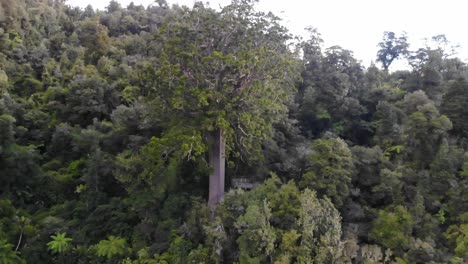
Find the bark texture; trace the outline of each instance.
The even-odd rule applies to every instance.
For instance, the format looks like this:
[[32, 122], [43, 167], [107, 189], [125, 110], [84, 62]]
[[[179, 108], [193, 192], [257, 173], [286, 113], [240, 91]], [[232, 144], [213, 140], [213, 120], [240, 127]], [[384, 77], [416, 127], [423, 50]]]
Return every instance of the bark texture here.
[[220, 128], [213, 133], [213, 143], [211, 146], [210, 155], [209, 159], [212, 170], [209, 181], [209, 197], [208, 204], [211, 209], [214, 209], [216, 206], [222, 199], [224, 195], [225, 181], [225, 142], [223, 132]]

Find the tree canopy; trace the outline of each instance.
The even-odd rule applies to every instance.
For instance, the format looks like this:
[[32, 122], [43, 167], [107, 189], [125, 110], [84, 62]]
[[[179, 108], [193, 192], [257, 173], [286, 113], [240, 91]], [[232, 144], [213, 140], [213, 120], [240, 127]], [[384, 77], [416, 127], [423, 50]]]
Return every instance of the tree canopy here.
[[[207, 3], [197, 2], [192, 6], [171, 5], [161, 0], [147, 7], [131, 3], [127, 6], [111, 0], [105, 11], [74, 7], [61, 0], [5, 0], [0, 2], [0, 263], [120, 263], [125, 264], [177, 263], [466, 263], [468, 259], [468, 128], [466, 124], [468, 96], [468, 68], [445, 35], [430, 36], [422, 47], [413, 48], [407, 35], [386, 31], [378, 44], [376, 65], [364, 66], [347, 47], [326, 47], [318, 29], [308, 28], [309, 38], [303, 39], [292, 35], [277, 15], [257, 11], [256, 0], [234, 0], [226, 7], [212, 8]], [[406, 60], [410, 69], [392, 71], [395, 60]]]

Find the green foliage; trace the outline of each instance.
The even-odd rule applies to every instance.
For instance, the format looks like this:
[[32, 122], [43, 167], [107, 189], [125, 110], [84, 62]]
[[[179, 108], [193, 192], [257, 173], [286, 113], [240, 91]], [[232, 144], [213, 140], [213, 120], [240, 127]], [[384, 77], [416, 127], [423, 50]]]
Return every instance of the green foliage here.
[[395, 155], [401, 154], [404, 149], [404, 146], [400, 145], [395, 145], [397, 146], [392, 146], [386, 149], [385, 150], [384, 155], [389, 158]]
[[272, 193], [267, 193], [267, 198], [272, 209], [272, 222], [277, 226], [283, 229], [289, 229], [295, 226], [300, 210], [300, 194], [298, 189], [292, 180], [287, 183], [282, 185], [276, 192]]
[[[239, 261], [245, 263], [255, 262], [260, 263], [273, 260], [277, 263], [284, 263], [296, 259], [301, 262], [322, 263], [337, 261], [342, 257], [341, 246], [341, 217], [329, 199], [317, 199], [315, 192], [306, 189], [301, 193], [292, 182], [282, 185], [278, 177], [274, 176], [251, 192], [237, 192], [228, 194], [223, 204], [223, 215], [224, 229], [229, 230], [234, 226], [239, 236], [235, 241], [239, 248]], [[223, 245], [229, 245], [229, 241], [233, 235], [228, 233], [228, 237], [224, 239]], [[282, 198], [281, 206], [273, 206], [273, 201]], [[289, 222], [294, 219], [293, 223], [284, 226], [283, 221]], [[285, 208], [290, 212], [291, 216], [285, 213]], [[288, 207], [284, 207], [289, 203]]]
[[107, 259], [111, 259], [116, 256], [123, 256], [127, 254], [128, 250], [127, 243], [125, 239], [120, 237], [116, 237], [111, 235], [105, 240], [101, 240], [98, 244], [93, 247], [95, 247], [97, 256], [101, 257], [105, 257]]
[[318, 199], [313, 191], [306, 189], [301, 195], [301, 213], [299, 221], [302, 233], [298, 258], [298, 261], [306, 263], [333, 263], [339, 260], [342, 254], [341, 235], [341, 218], [338, 211], [334, 207], [329, 199]]
[[8, 91], [9, 86], [8, 77], [5, 72], [4, 70], [0, 69], [0, 95], [2, 95]]
[[[261, 142], [269, 136], [272, 124], [287, 113], [286, 105], [291, 101], [291, 92], [294, 88], [296, 60], [284, 43], [289, 37], [277, 23], [276, 18], [259, 13], [255, 13], [249, 3], [235, 2], [223, 9], [219, 15], [212, 9], [200, 5], [187, 13], [187, 19], [177, 21], [181, 17], [172, 17], [175, 21], [162, 27], [158, 38], [165, 41], [164, 52], [159, 54], [160, 66], [156, 71], [158, 91], [157, 97], [166, 99], [155, 102], [161, 105], [162, 114], [172, 118], [169, 126], [172, 131], [182, 130], [207, 132], [221, 129], [225, 131], [228, 157], [233, 151], [239, 151], [247, 160], [257, 158]], [[191, 21], [198, 21], [195, 28]], [[212, 39], [212, 43], [208, 43], [207, 39]]]
[[401, 109], [390, 103], [386, 101], [380, 101], [377, 105], [375, 115], [376, 121], [373, 122], [376, 126], [375, 140], [384, 148], [388, 148], [394, 145], [399, 145], [401, 142], [402, 134], [403, 130], [402, 126], [405, 118], [405, 114]]
[[295, 230], [291, 230], [284, 233], [281, 239], [281, 241], [280, 248], [283, 255], [282, 260], [286, 260], [285, 259], [289, 260], [291, 256], [295, 256], [295, 255], [299, 254], [300, 248], [299, 243], [301, 236], [302, 235]]
[[403, 188], [403, 173], [399, 167], [394, 171], [385, 168], [380, 171], [380, 175], [379, 184], [373, 187], [372, 190], [377, 196], [377, 197], [381, 196], [385, 197], [395, 204], [400, 204], [403, 200], [402, 190]]
[[341, 207], [349, 192], [349, 188], [348, 186], [351, 180], [352, 170], [352, 155], [348, 147], [344, 141], [340, 139], [321, 139], [313, 142], [312, 147], [312, 152], [307, 158], [307, 166], [299, 185], [303, 188], [307, 187], [317, 191], [321, 195], [326, 195], [339, 207]]
[[240, 263], [261, 263], [267, 260], [272, 254], [276, 237], [274, 230], [270, 225], [271, 211], [268, 204], [265, 200], [262, 206], [255, 205], [250, 205], [247, 209], [245, 214], [239, 217], [235, 224], [235, 226], [240, 234], [240, 237], [236, 240], [239, 245], [240, 255], [239, 259]]
[[19, 255], [18, 253], [13, 250], [13, 245], [8, 243], [4, 240], [0, 240], [0, 262], [3, 263], [7, 264], [11, 263], [12, 264], [17, 264], [26, 263]]
[[447, 92], [444, 96], [442, 102], [441, 109], [441, 113], [447, 116], [451, 121], [453, 125], [452, 133], [466, 137], [466, 133], [467, 129], [465, 120], [466, 120], [468, 114], [467, 105], [468, 84], [465, 80], [461, 79], [451, 84]]
[[436, 107], [431, 102], [418, 107], [418, 111], [414, 112], [408, 117], [408, 121], [405, 126], [406, 143], [408, 147], [407, 149], [411, 157], [416, 161], [420, 168], [426, 167], [434, 157], [436, 155], [439, 145], [446, 136], [448, 131], [452, 128], [452, 123], [445, 115], [440, 115]]
[[[189, 254], [190, 254], [193, 247], [190, 241], [186, 240], [182, 237], [178, 236], [176, 236], [172, 241], [167, 251], [167, 255], [169, 256], [167, 260], [169, 263], [178, 263], [176, 264], [190, 263], [189, 260]], [[192, 255], [195, 259], [199, 257], [201, 256], [196, 256]]]
[[405, 207], [398, 205], [398, 206], [386, 208], [385, 210], [380, 210], [377, 217], [374, 221], [372, 229], [370, 235], [370, 237], [378, 242], [387, 248], [396, 249], [405, 249], [409, 244], [409, 239], [414, 221], [412, 216]]
[[71, 238], [66, 237], [66, 232], [62, 233], [57, 233], [56, 235], [52, 235], [51, 238], [52, 240], [48, 243], [47, 244], [48, 247], [53, 253], [62, 254], [70, 250], [71, 248], [71, 243], [73, 239]]
[[447, 230], [445, 233], [445, 237], [449, 240], [454, 248], [453, 249], [457, 257], [461, 258], [465, 258], [468, 257], [468, 225], [466, 224], [462, 224], [458, 225], [451, 225]]
[[0, 141], [2, 147], [3, 147], [7, 144], [12, 143], [14, 139], [14, 129], [13, 131], [14, 125], [12, 125], [16, 122], [15, 118], [10, 115], [4, 114], [0, 116], [1, 131], [0, 129]]
[[[2, 0], [0, 9], [0, 263], [120, 263], [145, 264], [168, 263], [417, 263], [464, 263], [467, 258], [466, 224], [468, 208], [468, 170], [466, 113], [467, 105], [466, 63], [452, 55], [452, 46], [444, 35], [435, 36], [422, 47], [409, 52], [406, 36], [385, 32], [377, 55], [384, 71], [375, 66], [363, 67], [350, 50], [337, 46], [325, 48], [317, 29], [309, 28], [310, 37], [303, 42], [291, 35], [274, 14], [256, 11], [256, 0], [236, 0], [219, 10], [199, 2], [190, 7], [169, 4], [162, 0], [148, 7], [132, 4], [125, 7], [112, 0], [106, 10], [79, 9], [60, 1]], [[219, 155], [215, 160], [226, 158], [225, 183], [229, 192], [216, 208], [207, 206], [215, 133], [223, 131], [226, 156]], [[404, 56], [412, 70], [387, 71], [394, 61]], [[245, 190], [233, 190], [238, 178], [245, 180], [239, 186]]]
[[460, 176], [464, 177], [468, 177], [468, 162], [464, 162], [463, 165], [462, 170], [460, 174]]
[[130, 104], [136, 101], [140, 92], [140, 88], [136, 86], [126, 86], [122, 92], [121, 97], [122, 95], [122, 101], [124, 101], [126, 103]]
[[199, 263], [208, 263], [210, 262], [209, 253], [209, 249], [200, 245], [195, 249], [191, 250], [191, 251], [188, 256], [188, 263], [194, 263], [192, 264]]
[[330, 130], [338, 134], [343, 137], [353, 138], [353, 140], [359, 140], [359, 132], [368, 133], [364, 131], [367, 124], [360, 120], [362, 115], [366, 113], [366, 110], [357, 98], [361, 92], [361, 88], [363, 84], [363, 72], [359, 64], [353, 56], [351, 51], [335, 46], [328, 48], [322, 55], [319, 44], [321, 41], [319, 36], [315, 36], [316, 32], [312, 34], [311, 43], [305, 43], [303, 49], [305, 56], [305, 69], [302, 73], [304, 79], [301, 85], [300, 102], [300, 118], [308, 136], [316, 137]]
[[106, 27], [99, 23], [98, 19], [93, 18], [81, 22], [78, 27], [78, 38], [85, 48], [87, 48], [88, 58], [91, 60], [93, 60], [100, 56], [106, 54], [109, 49], [110, 40], [108, 34], [108, 30]]

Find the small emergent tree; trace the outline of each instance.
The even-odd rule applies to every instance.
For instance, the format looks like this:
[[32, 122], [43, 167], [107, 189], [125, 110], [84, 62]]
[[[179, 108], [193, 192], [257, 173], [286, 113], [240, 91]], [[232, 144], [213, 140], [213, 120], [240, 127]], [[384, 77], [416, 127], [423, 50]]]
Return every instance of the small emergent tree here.
[[255, 0], [234, 0], [231, 5], [225, 7], [220, 12], [197, 3], [192, 9], [186, 7], [176, 8], [174, 13], [170, 14], [155, 38], [163, 45], [157, 52], [158, 62], [154, 67], [155, 71], [153, 102], [161, 110], [161, 116], [166, 118], [164, 132], [160, 138], [153, 138], [152, 143], [155, 148], [164, 150], [156, 159], [155, 164], [168, 164], [167, 159], [208, 159], [212, 171], [209, 184], [209, 205], [212, 209], [224, 196], [225, 160], [227, 156], [240, 157], [244, 160], [253, 160], [260, 155], [262, 141], [269, 137], [272, 125], [287, 113], [287, 104], [292, 98], [298, 63], [297, 57], [286, 42], [291, 38], [286, 29], [278, 24], [278, 18], [270, 14], [258, 13], [254, 10]]
[[388, 71], [388, 69], [394, 60], [399, 58], [408, 54], [408, 50], [409, 44], [408, 44], [406, 35], [404, 34], [398, 38], [394, 32], [384, 32], [384, 36], [382, 41], [378, 45], [379, 49], [377, 53], [377, 61], [381, 63], [385, 71]]
[[116, 256], [121, 256], [126, 254], [130, 250], [127, 248], [127, 244], [125, 239], [120, 237], [110, 236], [109, 236], [107, 240], [102, 240], [96, 245], [95, 246], [96, 250], [96, 254], [101, 257], [105, 257], [109, 260]]
[[50, 250], [54, 253], [59, 254], [60, 259], [61, 261], [59, 262], [63, 262], [63, 258], [65, 253], [71, 249], [71, 246], [72, 238], [65, 237], [67, 236], [66, 232], [62, 233], [57, 233], [56, 235], [52, 235], [51, 238], [52, 239], [47, 245], [49, 249]]

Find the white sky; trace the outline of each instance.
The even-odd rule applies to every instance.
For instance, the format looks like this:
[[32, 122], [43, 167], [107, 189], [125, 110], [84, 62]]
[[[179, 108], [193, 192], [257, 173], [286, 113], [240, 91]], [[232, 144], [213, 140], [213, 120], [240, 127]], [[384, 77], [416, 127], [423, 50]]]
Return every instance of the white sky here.
[[[293, 33], [307, 37], [303, 28], [310, 26], [317, 28], [325, 42], [325, 46], [339, 45], [354, 52], [355, 57], [366, 66], [376, 58], [377, 44], [381, 41], [384, 31], [392, 31], [398, 34], [404, 31], [408, 34], [411, 49], [416, 49], [423, 46], [423, 39], [444, 33], [451, 43], [460, 45], [458, 56], [467, 62], [468, 57], [468, 36], [466, 29], [468, 22], [466, 18], [467, 2], [461, 0], [327, 0], [259, 0], [258, 9], [264, 11], [270, 11], [283, 18], [284, 24]], [[85, 7], [89, 4], [103, 11], [111, 0], [68, 0], [67, 3], [73, 6]], [[183, 5], [192, 6], [195, 0], [167, 0], [171, 4], [177, 3]], [[209, 0], [211, 7], [229, 4], [231, 0]], [[134, 4], [142, 4], [146, 6], [155, 2], [151, 0], [133, 0]], [[132, 0], [118, 0], [123, 7], [127, 6]], [[404, 67], [403, 64], [395, 65], [394, 69]]]

